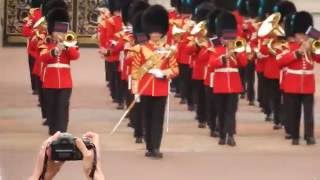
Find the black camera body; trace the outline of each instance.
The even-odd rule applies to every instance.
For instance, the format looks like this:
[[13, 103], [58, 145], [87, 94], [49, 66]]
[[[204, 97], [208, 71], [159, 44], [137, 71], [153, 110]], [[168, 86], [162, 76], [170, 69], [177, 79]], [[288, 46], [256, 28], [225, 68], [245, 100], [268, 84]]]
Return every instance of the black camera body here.
[[[73, 161], [82, 160], [83, 158], [83, 156], [80, 150], [77, 148], [75, 138], [70, 134], [66, 133], [62, 133], [57, 140], [53, 141], [51, 144], [51, 160], [56, 161]], [[83, 141], [87, 148], [89, 150], [94, 148], [94, 144], [88, 139], [83, 139]]]

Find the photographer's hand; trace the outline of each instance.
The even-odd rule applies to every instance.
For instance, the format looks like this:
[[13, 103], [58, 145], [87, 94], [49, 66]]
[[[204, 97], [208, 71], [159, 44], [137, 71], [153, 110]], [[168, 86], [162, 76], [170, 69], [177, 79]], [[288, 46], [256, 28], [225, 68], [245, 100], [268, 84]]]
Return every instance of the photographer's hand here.
[[[82, 139], [78, 138], [77, 137], [76, 142], [77, 146], [82, 153], [83, 157], [83, 169], [85, 174], [88, 179], [92, 179], [89, 176], [92, 170], [94, 159], [94, 150], [88, 150], [84, 143], [83, 143]], [[87, 138], [91, 140], [91, 141], [95, 146], [96, 147], [97, 161], [96, 169], [94, 175], [94, 180], [103, 180], [105, 179], [101, 169], [100, 148], [99, 142], [99, 138], [98, 134], [90, 132], [86, 132], [88, 133], [84, 134], [84, 138]]]
[[36, 162], [32, 176], [27, 179], [30, 180], [39, 180], [44, 168], [44, 162], [46, 153], [48, 157], [46, 173], [44, 175], [44, 180], [52, 180], [53, 178], [58, 172], [63, 164], [63, 162], [55, 162], [51, 160], [51, 150], [49, 146], [50, 146], [51, 142], [55, 140], [59, 137], [60, 133], [61, 132], [58, 132], [56, 133], [43, 142], [39, 153], [37, 157]]

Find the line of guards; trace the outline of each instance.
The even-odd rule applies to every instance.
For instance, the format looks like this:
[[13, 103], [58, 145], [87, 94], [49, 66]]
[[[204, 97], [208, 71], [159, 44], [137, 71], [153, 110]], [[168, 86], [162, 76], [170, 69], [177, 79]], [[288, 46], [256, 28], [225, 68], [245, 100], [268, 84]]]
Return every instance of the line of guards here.
[[[127, 109], [130, 126], [134, 128], [136, 143], [146, 142], [146, 157], [163, 158], [160, 150], [166, 106], [169, 100], [169, 91], [175, 92], [175, 96], [181, 99], [180, 104], [186, 104], [190, 112], [195, 110], [200, 129], [209, 125], [211, 137], [219, 137], [219, 144], [235, 146], [236, 122], [236, 114], [238, 107], [238, 99], [247, 97], [249, 105], [254, 105], [256, 98], [262, 111], [266, 116], [266, 121], [273, 121], [275, 130], [285, 128], [285, 139], [292, 139], [292, 145], [298, 145], [300, 137], [300, 122], [302, 107], [304, 115], [304, 138], [309, 146], [316, 143], [314, 135], [314, 94], [315, 90], [314, 63], [320, 61], [318, 36], [311, 36], [319, 33], [313, 27], [313, 16], [305, 11], [297, 11], [295, 6], [291, 1], [269, 0], [209, 0], [197, 1], [171, 0], [172, 9], [166, 10], [162, 5], [151, 5], [145, 0], [110, 0], [97, 9], [100, 13], [98, 20], [97, 38], [101, 57], [105, 60], [106, 80], [114, 103], [118, 103], [117, 109]], [[65, 40], [56, 38], [54, 31], [48, 29], [57, 22], [68, 22], [65, 3], [61, 0], [50, 0], [42, 5], [42, 12], [46, 20], [46, 27], [40, 23], [33, 24], [27, 23], [24, 28], [33, 32], [29, 39], [29, 60], [35, 59], [33, 69], [40, 67], [40, 73], [36, 73], [40, 103], [49, 124], [50, 134], [58, 130], [66, 132], [68, 121], [68, 108], [72, 85], [70, 71], [70, 60], [79, 58], [78, 48], [73, 46], [61, 46]], [[34, 18], [33, 22], [37, 22], [41, 15], [37, 15], [37, 9], [32, 12]], [[255, 93], [255, 79], [256, 73], [258, 78], [257, 99]], [[33, 54], [32, 47], [33, 42], [37, 51]]]

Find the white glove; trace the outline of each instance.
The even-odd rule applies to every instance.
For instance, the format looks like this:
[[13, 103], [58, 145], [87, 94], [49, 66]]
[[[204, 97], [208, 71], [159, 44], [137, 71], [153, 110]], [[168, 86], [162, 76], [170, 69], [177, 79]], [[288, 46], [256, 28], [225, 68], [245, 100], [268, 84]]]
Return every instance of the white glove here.
[[134, 99], [136, 103], [140, 103], [141, 102], [140, 95], [136, 94], [134, 94]]
[[148, 71], [151, 75], [152, 74], [157, 78], [164, 78], [165, 75], [162, 70], [158, 69], [152, 69]]

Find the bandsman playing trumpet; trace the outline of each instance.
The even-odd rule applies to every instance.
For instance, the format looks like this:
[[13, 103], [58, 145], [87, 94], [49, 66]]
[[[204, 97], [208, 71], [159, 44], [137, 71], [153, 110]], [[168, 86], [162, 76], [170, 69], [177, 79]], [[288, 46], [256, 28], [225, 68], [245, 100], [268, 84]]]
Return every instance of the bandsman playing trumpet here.
[[33, 27], [36, 22], [41, 18], [42, 14], [40, 8], [42, 0], [32, 0], [31, 3], [31, 8], [28, 15], [24, 20], [24, 24], [22, 28], [22, 32], [23, 36], [28, 37], [27, 44], [28, 61], [29, 67], [30, 76], [32, 93], [34, 95], [38, 94], [36, 80], [36, 76], [32, 74], [33, 66], [34, 68], [35, 59], [33, 55], [32, 54], [32, 49], [30, 49], [31, 47], [29, 46], [30, 42], [34, 35]]
[[227, 144], [231, 146], [235, 146], [236, 142], [234, 136], [236, 133], [236, 115], [238, 104], [238, 96], [243, 90], [240, 77], [238, 68], [243, 67], [247, 65], [247, 59], [244, 42], [237, 40], [237, 24], [235, 16], [232, 14], [227, 12], [223, 12], [216, 18], [216, 32], [221, 41], [221, 45], [216, 46], [213, 53], [210, 56], [209, 65], [213, 68], [214, 72], [214, 85], [213, 92], [211, 92], [215, 94], [215, 99], [216, 107], [218, 114], [220, 134], [220, 138], [219, 143], [221, 145]]
[[313, 48], [306, 33], [309, 27], [313, 27], [313, 16], [309, 13], [304, 11], [300, 11], [292, 15], [290, 24], [292, 29], [291, 30], [295, 41], [289, 43], [289, 47], [286, 53], [277, 56], [277, 62], [280, 67], [286, 67], [287, 69], [283, 79], [283, 90], [286, 94], [286, 99], [287, 117], [290, 124], [290, 131], [292, 138], [292, 145], [298, 145], [300, 137], [299, 131], [300, 127], [301, 109], [303, 105], [304, 123], [304, 140], [306, 140], [307, 145], [312, 145], [316, 143], [314, 132], [314, 99], [315, 85], [314, 66], [316, 62], [320, 64], [320, 55], [318, 51], [319, 47]]
[[45, 92], [47, 120], [49, 121], [49, 134], [52, 135], [57, 131], [66, 132], [67, 130], [69, 118], [69, 110], [70, 98], [72, 90], [72, 82], [70, 66], [70, 62], [79, 58], [78, 48], [76, 45], [76, 35], [73, 33], [67, 33], [69, 28], [69, 16], [67, 11], [62, 8], [55, 8], [50, 11], [47, 18], [48, 28], [48, 34], [52, 37], [52, 41], [46, 44], [46, 47], [40, 52], [40, 58], [43, 63], [47, 64], [43, 76], [43, 87]]

